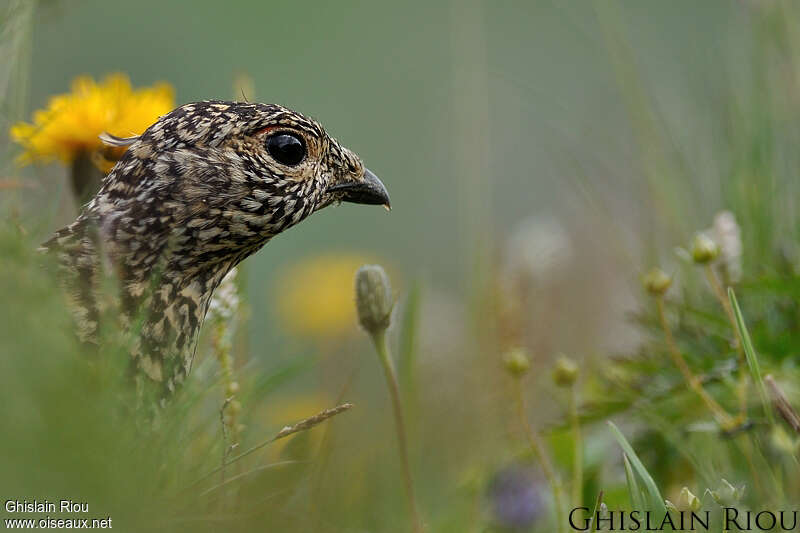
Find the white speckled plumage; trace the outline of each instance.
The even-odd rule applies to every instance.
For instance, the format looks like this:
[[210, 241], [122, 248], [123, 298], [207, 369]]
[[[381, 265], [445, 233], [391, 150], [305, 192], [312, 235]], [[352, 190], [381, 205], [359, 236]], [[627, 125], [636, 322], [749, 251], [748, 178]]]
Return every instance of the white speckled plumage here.
[[[189, 375], [198, 333], [214, 290], [231, 268], [263, 246], [272, 237], [333, 202], [347, 199], [348, 190], [365, 186], [370, 176], [357, 156], [328, 135], [318, 123], [279, 105], [211, 101], [186, 104], [162, 117], [139, 137], [123, 139], [105, 135], [104, 142], [129, 148], [75, 222], [58, 232], [43, 247], [57, 254], [78, 325], [80, 339], [94, 344], [101, 311], [96, 298], [102, 272], [107, 265], [119, 280], [122, 323], [140, 319], [141, 327], [131, 350], [133, 366], [151, 379], [162, 384], [167, 395]], [[306, 155], [297, 165], [286, 165], [272, 157], [264, 142], [271, 135], [287, 132], [302, 139]], [[389, 203], [380, 181], [366, 201], [363, 195], [350, 199], [360, 203]]]

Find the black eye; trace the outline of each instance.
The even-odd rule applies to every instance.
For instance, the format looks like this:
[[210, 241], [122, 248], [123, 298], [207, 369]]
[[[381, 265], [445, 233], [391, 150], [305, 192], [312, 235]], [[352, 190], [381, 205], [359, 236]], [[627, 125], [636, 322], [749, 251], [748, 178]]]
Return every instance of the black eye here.
[[305, 144], [301, 136], [297, 134], [289, 132], [277, 132], [266, 139], [266, 147], [270, 155], [277, 161], [285, 165], [292, 166], [299, 164], [304, 158], [306, 154], [306, 149]]

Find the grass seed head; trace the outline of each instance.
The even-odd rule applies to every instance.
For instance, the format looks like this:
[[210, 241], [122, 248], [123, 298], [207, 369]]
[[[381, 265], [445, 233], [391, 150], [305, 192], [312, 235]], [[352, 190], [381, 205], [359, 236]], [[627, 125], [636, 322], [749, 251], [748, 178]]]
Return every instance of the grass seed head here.
[[577, 363], [573, 360], [564, 355], [560, 355], [556, 361], [552, 377], [555, 384], [561, 387], [570, 387], [577, 381], [579, 370]]
[[378, 265], [364, 265], [357, 271], [355, 280], [356, 306], [360, 324], [366, 331], [373, 335], [380, 333], [386, 330], [390, 324], [394, 302], [388, 276], [382, 267]]
[[525, 375], [530, 370], [530, 360], [525, 350], [521, 348], [517, 348], [510, 350], [504, 355], [503, 359], [506, 370], [515, 378], [519, 378]]
[[653, 268], [643, 277], [643, 286], [651, 295], [663, 295], [668, 290], [672, 283], [672, 277], [659, 268]]
[[703, 233], [699, 233], [695, 237], [692, 243], [691, 252], [692, 258], [696, 264], [707, 264], [715, 260], [720, 255], [720, 249], [717, 243], [710, 237]]

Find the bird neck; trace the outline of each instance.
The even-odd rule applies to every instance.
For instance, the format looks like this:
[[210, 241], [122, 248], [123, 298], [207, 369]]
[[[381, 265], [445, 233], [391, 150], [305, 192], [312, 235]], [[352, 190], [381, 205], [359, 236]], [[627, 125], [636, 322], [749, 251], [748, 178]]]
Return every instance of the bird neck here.
[[[138, 317], [140, 326], [130, 352], [137, 367], [152, 380], [162, 384], [168, 393], [172, 393], [184, 380], [190, 372], [196, 349], [200, 328], [206, 315], [213, 292], [223, 278], [235, 264], [233, 259], [215, 262], [185, 270], [175, 267], [181, 258], [171, 258], [163, 272], [155, 271], [150, 278], [126, 284], [128, 295], [134, 302], [131, 315]], [[142, 290], [142, 284], [149, 284], [150, 288]]]
[[197, 346], [198, 335], [213, 293], [223, 278], [232, 268], [267, 242], [270, 234], [258, 235], [259, 239], [241, 242], [212, 232], [181, 211], [166, 211], [169, 203], [162, 199], [156, 202], [160, 210], [146, 217], [136, 211], [138, 204], [115, 202], [110, 195], [101, 193], [91, 202], [83, 215], [54, 239], [51, 246], [70, 251], [59, 256], [75, 307], [79, 338], [88, 342], [97, 342], [98, 325], [108, 307], [101, 296], [103, 275], [112, 275], [118, 284], [119, 301], [108, 304], [119, 309], [123, 328], [131, 335], [131, 362], [136, 371], [163, 385], [165, 394], [173, 392], [189, 373]]

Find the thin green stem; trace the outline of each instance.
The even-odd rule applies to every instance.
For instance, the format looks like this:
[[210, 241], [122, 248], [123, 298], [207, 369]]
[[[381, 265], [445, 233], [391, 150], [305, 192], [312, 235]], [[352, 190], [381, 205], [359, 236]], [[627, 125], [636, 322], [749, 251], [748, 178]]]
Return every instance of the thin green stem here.
[[710, 263], [704, 266], [706, 276], [713, 291], [723, 308], [728, 318], [731, 322], [734, 329], [736, 324], [733, 310], [723, 288], [721, 283], [714, 272]]
[[710, 264], [705, 264], [705, 273], [713, 292], [723, 308], [734, 332], [734, 341], [738, 355], [739, 382], [737, 393], [739, 402], [740, 416], [740, 423], [745, 421], [747, 413], [747, 388], [748, 390], [747, 365], [746, 358], [741, 344], [736, 336], [737, 326], [735, 315], [729, 300], [723, 287]]
[[675, 364], [681, 372], [690, 388], [695, 391], [713, 414], [723, 428], [727, 430], [734, 426], [733, 420], [729, 414], [705, 391], [699, 379], [693, 374], [678, 348], [666, 318], [663, 297], [659, 296], [656, 298], [659, 321], [664, 332], [669, 352]]
[[371, 336], [383, 367], [393, 406], [399, 451], [401, 458], [405, 486], [409, 508], [415, 533], [420, 533], [424, 532], [416, 501], [408, 454], [405, 425], [396, 372], [387, 347], [385, 330]]
[[573, 504], [575, 507], [582, 505], [583, 486], [583, 446], [580, 422], [578, 408], [578, 388], [573, 384], [570, 389], [569, 402], [569, 413], [574, 447], [573, 460], [572, 499]]
[[564, 503], [563, 488], [559, 477], [554, 468], [544, 445], [538, 435], [532, 428], [528, 420], [524, 397], [520, 378], [514, 378], [515, 394], [517, 402], [518, 414], [520, 421], [535, 457], [539, 462], [546, 479], [550, 485], [554, 500], [556, 520], [559, 532], [564, 533], [564, 524], [562, 519], [565, 510]]
[[764, 489], [764, 485], [761, 480], [760, 471], [757, 469], [753, 460], [753, 454], [754, 450], [749, 435], [743, 434], [736, 441], [743, 456], [744, 456], [753, 479], [756, 491], [763, 496], [765, 494]]
[[229, 455], [239, 444], [238, 417], [238, 412], [237, 408], [230, 409], [234, 406], [233, 384], [235, 380], [233, 374], [233, 365], [230, 340], [226, 338], [227, 328], [225, 321], [221, 320], [217, 321], [212, 341], [213, 352], [219, 363], [226, 397], [220, 410], [220, 418], [223, 436], [222, 466], [221, 475], [222, 484], [226, 482], [226, 466]]

